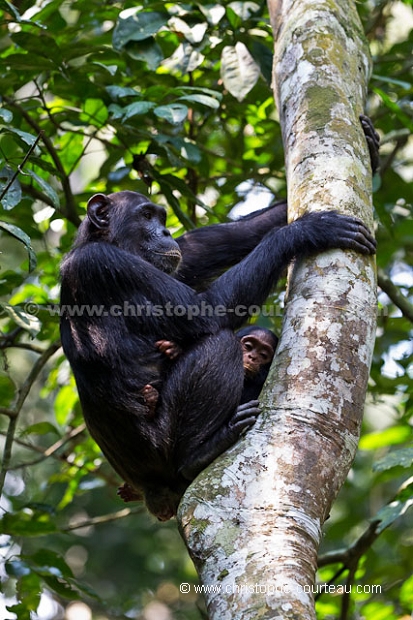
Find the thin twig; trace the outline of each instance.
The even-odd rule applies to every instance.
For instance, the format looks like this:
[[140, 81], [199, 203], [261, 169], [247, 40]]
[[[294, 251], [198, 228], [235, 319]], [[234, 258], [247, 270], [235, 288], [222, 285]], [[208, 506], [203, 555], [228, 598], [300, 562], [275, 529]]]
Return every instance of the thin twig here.
[[13, 406], [9, 408], [3, 408], [2, 412], [9, 416], [9, 423], [4, 450], [0, 475], [0, 496], [3, 490], [6, 474], [10, 465], [13, 443], [17, 425], [17, 419], [29, 392], [34, 382], [49, 359], [60, 347], [60, 342], [55, 342], [49, 347], [44, 352], [35, 363], [27, 378], [19, 390], [17, 399]]
[[15, 416], [9, 418], [9, 422], [4, 449], [1, 469], [0, 472], [0, 495], [2, 495], [3, 490], [6, 476], [11, 458], [13, 442], [16, 429], [17, 421], [17, 417]]
[[[85, 431], [86, 425], [83, 423], [72, 430], [66, 435], [46, 449], [40, 448], [32, 444], [25, 442], [19, 441], [20, 445], [22, 445], [26, 448], [35, 450], [41, 454], [39, 458], [14, 465], [9, 467], [9, 471], [31, 467], [40, 463], [47, 459], [47, 458], [55, 456], [56, 452], [74, 438]], [[66, 458], [62, 457], [58, 459], [66, 462]], [[70, 465], [74, 465], [71, 462]], [[80, 468], [84, 466], [79, 466]]]
[[400, 309], [404, 317], [413, 323], [413, 306], [401, 292], [399, 288], [391, 280], [389, 276], [380, 268], [378, 271], [378, 284], [382, 290], [390, 299], [396, 307]]
[[71, 531], [82, 528], [87, 527], [98, 525], [110, 522], [127, 517], [128, 516], [141, 513], [143, 512], [143, 505], [142, 505], [134, 509], [126, 508], [111, 514], [92, 518], [63, 528], [61, 531]]
[[354, 563], [359, 561], [360, 557], [368, 550], [379, 535], [377, 532], [378, 525], [382, 522], [378, 520], [374, 520], [370, 524], [366, 531], [349, 548], [326, 553], [318, 558], [318, 567], [320, 568], [329, 564], [340, 563], [344, 564], [345, 568], [351, 567]]
[[[367, 529], [353, 545], [347, 549], [327, 553], [319, 557], [318, 562], [318, 568], [331, 564], [339, 563], [343, 565], [339, 568], [328, 582], [327, 585], [332, 585], [347, 569], [348, 573], [346, 580], [346, 585], [341, 604], [340, 620], [346, 620], [350, 605], [350, 601], [351, 585], [354, 581], [355, 574], [362, 556], [363, 556], [382, 532], [377, 529], [381, 522], [380, 520], [373, 520]], [[321, 596], [318, 593], [316, 600]]]
[[49, 346], [39, 357], [32, 368], [27, 378], [21, 387], [19, 391], [18, 397], [14, 408], [17, 416], [34, 382], [37, 378], [42, 369], [49, 359], [60, 347], [60, 341], [56, 341]]
[[22, 174], [25, 163], [27, 162], [38, 143], [43, 136], [43, 130], [41, 130], [37, 136], [37, 137], [33, 143], [30, 147], [23, 160], [22, 163], [18, 165], [16, 171], [12, 177], [6, 185], [3, 191], [0, 196], [0, 201], [2, 200], [20, 173]]

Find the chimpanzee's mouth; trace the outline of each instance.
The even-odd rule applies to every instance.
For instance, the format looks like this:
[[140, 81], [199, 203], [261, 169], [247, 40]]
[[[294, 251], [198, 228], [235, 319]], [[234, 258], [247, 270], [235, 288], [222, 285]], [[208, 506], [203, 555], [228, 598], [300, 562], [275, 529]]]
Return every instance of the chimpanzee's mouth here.
[[178, 250], [177, 250], [173, 249], [175, 250], [170, 250], [163, 252], [154, 251], [151, 253], [161, 256], [163, 256], [175, 258], [181, 258], [181, 252]]
[[250, 366], [246, 364], [244, 364], [244, 371], [247, 378], [252, 378], [257, 374], [258, 368], [255, 366]]

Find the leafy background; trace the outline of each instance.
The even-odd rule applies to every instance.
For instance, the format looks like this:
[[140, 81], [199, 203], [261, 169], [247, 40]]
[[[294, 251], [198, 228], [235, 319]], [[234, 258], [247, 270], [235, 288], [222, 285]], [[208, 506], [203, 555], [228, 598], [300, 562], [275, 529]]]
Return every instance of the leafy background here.
[[[265, 2], [137, 2], [0, 0], [0, 261], [0, 437], [3, 447], [0, 551], [2, 556], [0, 616], [9, 619], [74, 620], [129, 618], [162, 619], [199, 618], [203, 603], [194, 591], [196, 575], [174, 523], [158, 524], [138, 505], [125, 507], [116, 496], [118, 481], [85, 431], [73, 379], [58, 344], [58, 264], [70, 245], [91, 194], [129, 189], [152, 195], [153, 200], [168, 206], [168, 224], [176, 235], [193, 226], [224, 221], [231, 214], [267, 205], [271, 199], [286, 197], [280, 129], [271, 91], [272, 39]], [[318, 618], [407, 619], [413, 608], [413, 537], [408, 509], [413, 501], [412, 387], [413, 187], [412, 1], [369, 0], [357, 3], [374, 59], [367, 110], [382, 138], [381, 174], [374, 179], [379, 279], [379, 322], [362, 438], [355, 464], [326, 524], [319, 579], [344, 586], [350, 574], [361, 590], [349, 596], [321, 596], [317, 601]], [[342, 571], [336, 550], [348, 550], [346, 570]], [[189, 594], [179, 593], [182, 581], [193, 585]], [[272, 300], [282, 308], [282, 292]], [[278, 330], [281, 315], [272, 320]]]

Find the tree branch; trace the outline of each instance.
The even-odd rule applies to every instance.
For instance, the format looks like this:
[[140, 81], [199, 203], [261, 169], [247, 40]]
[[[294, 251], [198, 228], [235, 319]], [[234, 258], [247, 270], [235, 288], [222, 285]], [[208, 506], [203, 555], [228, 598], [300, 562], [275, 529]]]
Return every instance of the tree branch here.
[[60, 347], [60, 342], [55, 342], [43, 352], [35, 363], [25, 381], [18, 391], [16, 400], [13, 406], [8, 408], [1, 408], [0, 413], [10, 416], [9, 423], [5, 445], [0, 473], [0, 496], [3, 490], [5, 479], [11, 460], [13, 442], [17, 424], [17, 419], [33, 384], [41, 371], [49, 359]]
[[143, 504], [138, 508], [131, 509], [129, 508], [125, 508], [112, 514], [100, 516], [89, 519], [61, 528], [61, 531], [72, 531], [83, 528], [102, 524], [107, 523], [121, 519], [127, 517], [131, 515], [143, 513], [144, 511]]
[[0, 195], [0, 201], [2, 200], [20, 173], [22, 173], [25, 163], [27, 162], [38, 143], [43, 136], [43, 130], [37, 136], [35, 140], [24, 157], [22, 163], [18, 165], [16, 171], [8, 182], [5, 186], [2, 193]]
[[[31, 467], [40, 463], [52, 456], [54, 456], [57, 451], [73, 439], [84, 432], [86, 428], [86, 424], [82, 424], [73, 429], [63, 437], [52, 445], [45, 449], [20, 441], [19, 443], [25, 447], [39, 452], [42, 455], [36, 459], [22, 463], [17, 464], [12, 467], [9, 467], [8, 471]], [[59, 460], [67, 461], [65, 458]]]
[[395, 306], [400, 309], [404, 317], [413, 323], [413, 306], [401, 292], [399, 288], [392, 282], [390, 278], [382, 269], [378, 269], [378, 285], [382, 290], [390, 299]]

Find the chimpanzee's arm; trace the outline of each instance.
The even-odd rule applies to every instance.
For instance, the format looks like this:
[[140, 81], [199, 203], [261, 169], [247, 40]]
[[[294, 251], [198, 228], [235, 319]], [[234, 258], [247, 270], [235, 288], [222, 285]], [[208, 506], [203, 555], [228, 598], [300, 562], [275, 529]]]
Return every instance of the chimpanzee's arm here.
[[227, 268], [233, 266], [254, 249], [269, 230], [287, 225], [287, 207], [286, 202], [279, 202], [234, 221], [222, 224], [211, 225], [193, 230], [176, 239], [182, 252], [182, 262], [175, 277], [194, 289], [203, 289]]
[[211, 284], [207, 292], [210, 303], [214, 306], [223, 306], [228, 310], [219, 320], [224, 327], [236, 328], [242, 325], [248, 317], [248, 308], [263, 303], [282, 272], [293, 258], [308, 256], [315, 252], [322, 251], [333, 248], [351, 249], [364, 254], [371, 254], [375, 252], [376, 243], [370, 232], [360, 220], [332, 212], [318, 212], [305, 215], [287, 226], [269, 231], [259, 245], [239, 263], [231, 268]]
[[121, 323], [118, 317], [124, 317], [129, 332], [143, 338], [150, 333], [150, 341], [168, 338], [181, 344], [187, 340], [196, 340], [203, 335], [211, 333], [211, 318], [197, 310], [202, 301], [207, 301], [204, 294], [199, 295], [192, 289], [157, 268], [137, 255], [105, 242], [87, 243], [68, 255], [62, 263], [62, 306], [86, 308], [82, 323], [89, 319], [88, 308], [101, 308], [101, 321], [108, 325]]
[[[189, 231], [176, 240], [181, 248], [183, 259], [176, 275], [177, 279], [198, 290], [202, 290], [227, 268], [236, 264], [254, 249], [269, 230], [287, 225], [287, 202], [279, 202], [233, 222], [205, 227]], [[366, 115], [360, 115], [360, 122], [367, 141], [373, 174], [377, 169], [379, 164], [379, 146], [380, 140], [371, 120]]]

